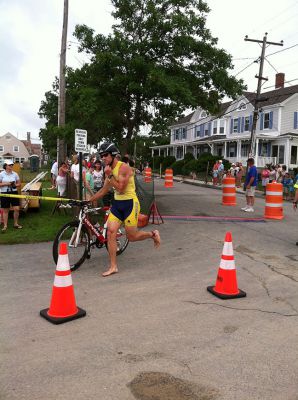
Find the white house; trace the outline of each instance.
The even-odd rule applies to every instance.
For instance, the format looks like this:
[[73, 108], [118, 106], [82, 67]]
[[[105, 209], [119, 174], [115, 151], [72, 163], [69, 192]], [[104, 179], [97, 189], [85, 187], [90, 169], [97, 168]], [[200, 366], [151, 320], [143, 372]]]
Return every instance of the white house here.
[[[199, 108], [187, 116], [182, 118], [170, 127], [171, 133], [170, 145], [152, 147], [152, 155], [174, 155], [178, 160], [183, 159], [186, 152], [190, 152], [196, 156], [204, 152], [208, 152], [233, 162], [239, 161], [245, 163], [248, 157], [255, 93], [245, 92], [237, 100], [222, 104], [219, 116], [210, 116], [203, 110]], [[267, 92], [263, 92], [259, 104], [259, 116], [256, 129], [256, 151], [255, 162], [258, 167], [263, 167], [266, 163], [285, 164], [289, 170], [297, 166], [298, 158], [298, 85], [288, 87], [284, 87], [284, 74], [277, 74], [275, 89]]]

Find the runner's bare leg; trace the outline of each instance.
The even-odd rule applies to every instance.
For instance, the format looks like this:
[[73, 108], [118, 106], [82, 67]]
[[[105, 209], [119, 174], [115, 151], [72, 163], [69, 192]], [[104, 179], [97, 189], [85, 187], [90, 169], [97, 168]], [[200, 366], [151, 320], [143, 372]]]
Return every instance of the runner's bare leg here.
[[119, 223], [115, 221], [112, 221], [108, 222], [108, 232], [107, 230], [108, 238], [108, 250], [110, 258], [110, 265], [107, 271], [105, 271], [102, 275], [105, 277], [109, 276], [118, 272], [116, 256], [117, 250], [117, 234], [118, 230], [120, 227], [120, 223]]

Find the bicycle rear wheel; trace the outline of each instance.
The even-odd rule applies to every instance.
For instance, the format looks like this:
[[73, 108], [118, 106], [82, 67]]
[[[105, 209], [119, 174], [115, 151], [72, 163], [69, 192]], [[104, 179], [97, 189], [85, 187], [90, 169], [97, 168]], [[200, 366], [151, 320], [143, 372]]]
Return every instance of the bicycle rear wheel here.
[[61, 229], [57, 234], [54, 240], [53, 245], [53, 257], [56, 264], [58, 260], [59, 251], [59, 247], [61, 242], [66, 242], [67, 244], [68, 253], [71, 271], [75, 271], [82, 264], [86, 258], [88, 254], [90, 245], [90, 240], [89, 235], [87, 230], [84, 225], [81, 228], [80, 236], [78, 241], [78, 245], [76, 247], [75, 244], [76, 238], [79, 225], [79, 221], [73, 221], [64, 225]]
[[[116, 254], [117, 256], [124, 252], [127, 247], [129, 243], [129, 241], [127, 238], [126, 232], [124, 227], [122, 226], [118, 229], [117, 236], [117, 252]], [[105, 245], [108, 251], [108, 244], [106, 240]], [[107, 231], [109, 230], [106, 230], [106, 237], [105, 237], [107, 240]]]

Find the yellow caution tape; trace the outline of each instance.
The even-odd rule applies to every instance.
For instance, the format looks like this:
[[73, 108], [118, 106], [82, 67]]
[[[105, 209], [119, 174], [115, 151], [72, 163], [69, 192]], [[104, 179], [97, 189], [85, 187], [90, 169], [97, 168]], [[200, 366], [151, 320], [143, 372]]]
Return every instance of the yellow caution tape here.
[[71, 201], [75, 199], [73, 199], [64, 198], [58, 197], [59, 198], [53, 197], [38, 196], [28, 195], [18, 195], [2, 193], [0, 191], [0, 196], [5, 197], [17, 198], [31, 200], [37, 199], [41, 200], [54, 201]]

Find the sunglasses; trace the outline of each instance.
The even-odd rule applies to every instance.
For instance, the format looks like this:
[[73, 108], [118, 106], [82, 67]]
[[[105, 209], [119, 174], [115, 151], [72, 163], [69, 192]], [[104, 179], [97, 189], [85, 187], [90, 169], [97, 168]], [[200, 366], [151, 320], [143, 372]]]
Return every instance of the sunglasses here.
[[102, 158], [106, 157], [111, 153], [103, 153], [105, 154], [101, 154], [100, 157]]

